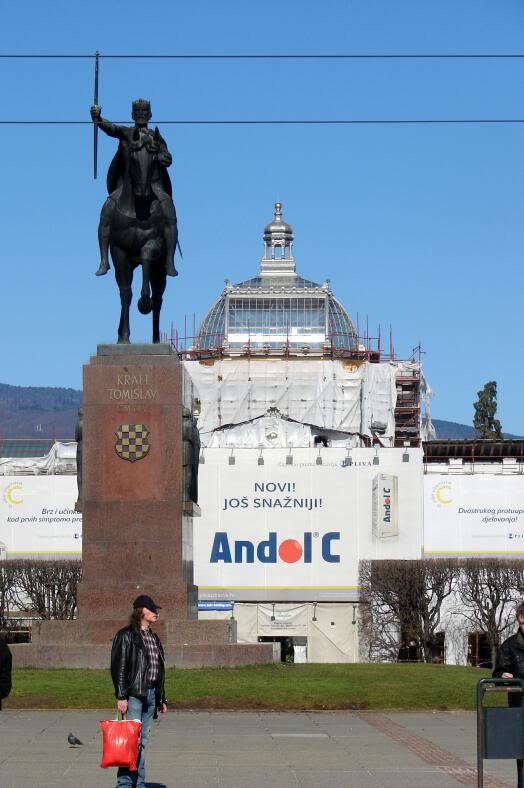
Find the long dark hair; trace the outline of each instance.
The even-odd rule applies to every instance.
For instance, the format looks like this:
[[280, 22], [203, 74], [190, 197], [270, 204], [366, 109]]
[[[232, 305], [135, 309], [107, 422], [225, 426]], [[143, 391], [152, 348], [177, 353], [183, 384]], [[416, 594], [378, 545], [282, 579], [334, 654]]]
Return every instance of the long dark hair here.
[[138, 608], [134, 608], [129, 620], [129, 626], [130, 626], [136, 629], [140, 629], [143, 612], [143, 606]]

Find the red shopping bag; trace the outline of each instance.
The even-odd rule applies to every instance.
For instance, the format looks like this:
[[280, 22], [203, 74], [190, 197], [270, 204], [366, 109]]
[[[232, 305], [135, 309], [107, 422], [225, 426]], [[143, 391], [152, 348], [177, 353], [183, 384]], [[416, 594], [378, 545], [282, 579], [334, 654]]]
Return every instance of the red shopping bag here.
[[106, 720], [100, 722], [103, 738], [103, 747], [101, 767], [106, 768], [114, 766], [126, 767], [133, 771], [136, 771], [141, 725], [141, 721], [120, 719], [117, 714], [116, 720]]

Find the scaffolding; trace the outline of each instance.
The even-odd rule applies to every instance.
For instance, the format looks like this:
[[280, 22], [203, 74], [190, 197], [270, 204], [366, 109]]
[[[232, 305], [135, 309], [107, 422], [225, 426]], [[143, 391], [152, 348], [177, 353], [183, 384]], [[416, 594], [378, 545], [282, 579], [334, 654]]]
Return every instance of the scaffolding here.
[[[247, 341], [243, 346], [230, 347], [219, 333], [207, 347], [199, 347], [197, 337], [180, 334], [173, 328], [170, 335], [163, 335], [162, 339], [168, 343], [184, 364], [191, 377], [200, 378], [202, 373], [195, 376], [191, 373], [192, 363], [215, 369], [218, 381], [215, 397], [220, 398], [221, 365], [215, 368], [216, 361], [247, 362], [245, 382], [243, 372], [236, 384], [238, 397], [254, 397], [255, 405], [242, 415], [244, 419], [259, 418], [263, 415], [258, 405], [265, 398], [260, 387], [262, 383], [252, 368], [253, 382], [247, 372], [249, 363], [261, 360], [299, 362], [310, 361], [319, 363], [334, 362], [331, 371], [322, 373], [330, 378], [340, 377], [341, 373], [335, 362], [341, 362], [347, 373], [359, 377], [361, 387], [360, 406], [363, 414], [359, 434], [360, 445], [385, 445], [399, 447], [420, 447], [421, 441], [428, 437], [424, 429], [422, 409], [425, 382], [421, 373], [420, 348], [415, 348], [408, 360], [400, 359], [394, 352], [391, 330], [388, 345], [384, 350], [379, 332], [376, 338], [366, 334], [349, 347], [334, 330], [320, 347], [298, 347], [287, 341], [280, 345], [265, 346]], [[304, 373], [304, 367], [297, 365], [291, 375], [306, 374], [311, 380], [302, 395], [314, 400], [316, 396], [326, 397], [326, 383], [319, 378], [318, 384], [312, 384], [316, 372]], [[380, 416], [377, 423], [369, 408], [381, 409], [387, 400], [393, 419]], [[389, 385], [385, 378], [393, 380], [394, 391], [390, 394], [376, 394], [381, 385], [386, 393]], [[239, 423], [240, 406], [228, 429]], [[205, 385], [206, 391], [216, 377], [213, 373]], [[289, 412], [285, 418], [300, 419], [297, 413]], [[324, 418], [330, 406], [323, 400]], [[225, 422], [217, 423], [216, 427], [224, 428]], [[254, 386], [258, 394], [249, 394]], [[321, 425], [316, 420], [312, 427]], [[329, 429], [338, 429], [332, 423]], [[272, 386], [279, 385], [273, 380]], [[382, 404], [381, 396], [386, 398]]]
[[[265, 359], [269, 361], [314, 359], [323, 371], [320, 375], [311, 367], [288, 369], [288, 375], [303, 375], [295, 382], [279, 377], [278, 364], [271, 366], [270, 390], [264, 390], [264, 375], [256, 374], [257, 383], [236, 367], [226, 395], [222, 395], [221, 379], [200, 373], [194, 375], [200, 386], [211, 386], [218, 404], [224, 396], [231, 417], [244, 414], [246, 423], [265, 414], [260, 412], [260, 403], [265, 402], [271, 412], [280, 402], [275, 392], [288, 403], [293, 400], [293, 407], [286, 405], [284, 417], [293, 420], [315, 413], [316, 421], [309, 423], [312, 428], [323, 427], [359, 435], [359, 440], [390, 446], [420, 446], [421, 439], [429, 437], [432, 429], [428, 405], [429, 391], [421, 371], [420, 347], [414, 349], [410, 360], [402, 360], [395, 355], [391, 327], [388, 343], [383, 341], [380, 325], [376, 337], [370, 335], [368, 318], [361, 334], [358, 314], [355, 322], [331, 290], [329, 278], [319, 283], [298, 275], [293, 250], [293, 228], [283, 219], [281, 202], [274, 204], [274, 218], [263, 231], [263, 253], [258, 274], [235, 284], [226, 278], [225, 288], [208, 310], [197, 332], [194, 313], [192, 335], [188, 336], [186, 317], [182, 335], [171, 326], [171, 334], [163, 336], [184, 363], [198, 362], [212, 366], [215, 362]], [[235, 409], [234, 385], [241, 386], [242, 396], [254, 406], [245, 412], [241, 404]], [[352, 412], [350, 420], [334, 417], [345, 408]], [[221, 414], [212, 429], [224, 427]], [[422, 417], [421, 403], [426, 406], [426, 422]], [[240, 422], [234, 421], [229, 426], [238, 427]]]

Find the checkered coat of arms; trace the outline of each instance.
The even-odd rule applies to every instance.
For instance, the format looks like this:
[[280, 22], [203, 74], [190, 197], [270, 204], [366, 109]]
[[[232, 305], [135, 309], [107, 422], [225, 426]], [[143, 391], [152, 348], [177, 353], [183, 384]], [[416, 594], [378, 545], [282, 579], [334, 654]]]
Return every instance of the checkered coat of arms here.
[[150, 448], [149, 435], [149, 429], [143, 424], [121, 424], [115, 432], [116, 437], [115, 450], [118, 456], [122, 459], [134, 462], [143, 458], [148, 454]]

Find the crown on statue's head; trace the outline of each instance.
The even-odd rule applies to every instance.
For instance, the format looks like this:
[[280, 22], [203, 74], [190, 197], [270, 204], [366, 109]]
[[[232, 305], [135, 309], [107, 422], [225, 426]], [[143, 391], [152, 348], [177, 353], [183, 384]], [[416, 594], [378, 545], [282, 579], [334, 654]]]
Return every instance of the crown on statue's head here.
[[138, 99], [133, 101], [132, 104], [132, 109], [133, 111], [143, 109], [150, 111], [151, 110], [151, 106], [149, 101], [145, 99], [141, 98]]

